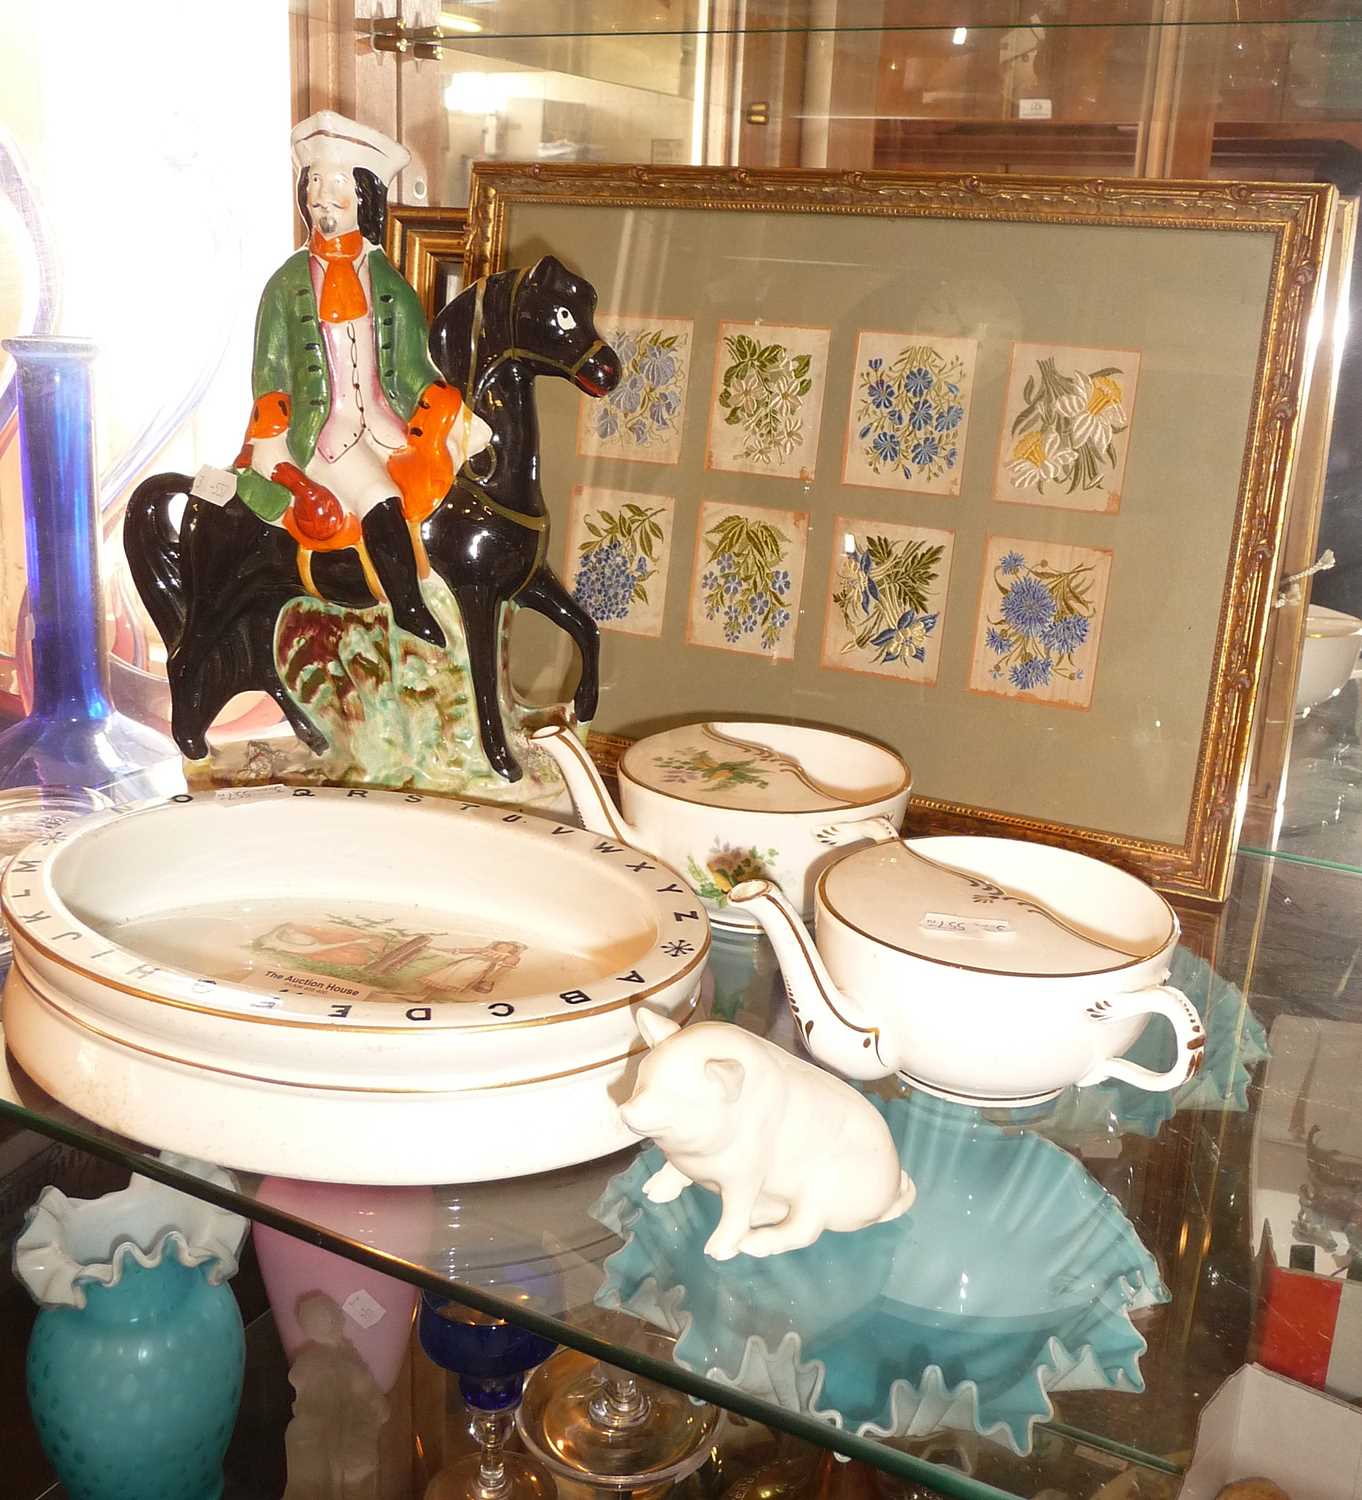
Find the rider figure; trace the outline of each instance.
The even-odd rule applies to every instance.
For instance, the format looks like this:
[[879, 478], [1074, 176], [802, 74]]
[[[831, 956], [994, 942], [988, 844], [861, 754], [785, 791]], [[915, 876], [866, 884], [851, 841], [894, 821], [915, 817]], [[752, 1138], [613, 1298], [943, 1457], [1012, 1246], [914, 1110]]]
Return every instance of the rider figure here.
[[463, 462], [490, 443], [491, 430], [443, 379], [427, 353], [428, 328], [419, 299], [382, 251], [388, 184], [410, 159], [410, 152], [381, 133], [327, 110], [298, 124], [291, 137], [299, 207], [310, 232], [307, 246], [287, 259], [266, 285], [257, 316], [251, 419], [237, 465], [237, 494], [262, 519], [285, 528], [299, 545], [299, 575], [311, 592], [311, 553], [354, 547], [373, 593], [389, 603], [396, 624], [424, 640], [442, 646], [445, 637], [422, 597], [419, 579], [427, 568], [420, 525], [445, 496]]

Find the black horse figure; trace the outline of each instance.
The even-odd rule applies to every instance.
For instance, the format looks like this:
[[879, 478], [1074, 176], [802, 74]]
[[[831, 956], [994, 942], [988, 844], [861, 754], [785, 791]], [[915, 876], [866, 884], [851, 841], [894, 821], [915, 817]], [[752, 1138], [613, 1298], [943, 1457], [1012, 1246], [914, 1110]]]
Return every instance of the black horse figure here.
[[[594, 330], [595, 289], [549, 255], [529, 270], [495, 273], [465, 290], [437, 316], [429, 338], [433, 362], [492, 429], [491, 445], [461, 469], [445, 499], [420, 527], [430, 566], [448, 584], [462, 616], [483, 751], [490, 765], [509, 782], [523, 774], [507, 743], [498, 700], [498, 624], [501, 606], [509, 601], [544, 614], [573, 638], [583, 662], [573, 704], [579, 719], [593, 718], [598, 696], [599, 634], [547, 562], [548, 518], [540, 486], [539, 431], [532, 384], [540, 376], [563, 376], [594, 397], [606, 394], [619, 382], [620, 361]], [[125, 546], [135, 584], [167, 647], [173, 736], [184, 754], [195, 759], [207, 755], [206, 730], [232, 695], [261, 690], [275, 699], [300, 739], [319, 754], [328, 742], [286, 690], [275, 663], [275, 628], [280, 609], [302, 594], [296, 544], [284, 528], [264, 522], [237, 497], [221, 506], [190, 495], [189, 477], [162, 473], [142, 482], [131, 497], [125, 523]], [[359, 609], [377, 604], [355, 551], [314, 552], [311, 577], [317, 593], [332, 603]], [[189, 495], [178, 532], [169, 515], [172, 502]]]

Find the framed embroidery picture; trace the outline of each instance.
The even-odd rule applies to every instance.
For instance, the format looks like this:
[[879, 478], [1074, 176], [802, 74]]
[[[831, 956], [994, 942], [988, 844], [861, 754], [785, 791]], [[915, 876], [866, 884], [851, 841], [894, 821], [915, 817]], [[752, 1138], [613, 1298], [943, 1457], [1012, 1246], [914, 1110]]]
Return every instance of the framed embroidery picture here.
[[[1060, 843], [1132, 868], [1175, 895], [1222, 900], [1233, 852], [1298, 419], [1311, 379], [1310, 334], [1337, 206], [1331, 187], [930, 174], [496, 163], [475, 166], [468, 216], [467, 279], [555, 254], [597, 286], [596, 330], [620, 355], [621, 382], [607, 398], [589, 402], [565, 380], [538, 383], [551, 559], [602, 628], [602, 696], [592, 742], [603, 758], [631, 738], [690, 720], [767, 718], [843, 727], [893, 746], [913, 768], [912, 830], [975, 830]], [[526, 614], [513, 629], [512, 679], [546, 701], [562, 695], [576, 671], [575, 654]]]

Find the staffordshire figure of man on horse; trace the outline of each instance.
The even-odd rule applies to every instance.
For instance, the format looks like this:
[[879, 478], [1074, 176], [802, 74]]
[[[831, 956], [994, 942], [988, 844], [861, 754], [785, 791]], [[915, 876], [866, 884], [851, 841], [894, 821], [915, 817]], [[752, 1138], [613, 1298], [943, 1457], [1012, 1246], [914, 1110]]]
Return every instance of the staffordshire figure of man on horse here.
[[[465, 674], [439, 701], [459, 704], [479, 744], [451, 766], [478, 761], [507, 784], [523, 774], [508, 739], [503, 654], [506, 606], [534, 608], [569, 633], [583, 660], [573, 708], [583, 721], [595, 712], [599, 646], [596, 628], [547, 563], [548, 514], [542, 496], [533, 383], [540, 375], [567, 378], [592, 397], [606, 394], [619, 379], [619, 361], [594, 330], [595, 289], [554, 259], [484, 278], [443, 309], [429, 334], [419, 299], [382, 251], [388, 185], [410, 155], [383, 134], [326, 111], [297, 126], [292, 139], [298, 201], [310, 238], [267, 283], [257, 316], [251, 413], [244, 442], [230, 470], [152, 476], [129, 501], [124, 540], [135, 583], [167, 647], [174, 737], [191, 760], [208, 755], [206, 731], [229, 697], [253, 689], [271, 695], [305, 746], [323, 755], [374, 707], [375, 661], [390, 657], [389, 701], [431, 670]], [[397, 764], [374, 776], [391, 784], [427, 784], [420, 767]], [[405, 758], [428, 760], [444, 725]], [[392, 733], [369, 726], [369, 743], [392, 741]], [[363, 755], [351, 755], [356, 780], [365, 780]], [[377, 633], [372, 615], [385, 605], [389, 619]], [[180, 496], [188, 496], [178, 527], [172, 518]]]

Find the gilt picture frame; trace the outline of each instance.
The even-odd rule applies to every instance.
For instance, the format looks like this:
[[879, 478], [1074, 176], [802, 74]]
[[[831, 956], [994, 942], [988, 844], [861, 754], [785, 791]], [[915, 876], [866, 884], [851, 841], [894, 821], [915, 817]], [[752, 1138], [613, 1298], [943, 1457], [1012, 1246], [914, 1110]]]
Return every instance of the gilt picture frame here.
[[[1240, 822], [1250, 732], [1309, 363], [1310, 328], [1338, 200], [1328, 186], [971, 175], [484, 163], [473, 168], [465, 277], [555, 254], [598, 286], [601, 314], [688, 320], [693, 392], [673, 467], [575, 453], [581, 397], [565, 385], [544, 392], [545, 487], [556, 529], [566, 524], [574, 485], [675, 497], [673, 574], [658, 635], [611, 634], [603, 646], [602, 752], [671, 724], [712, 717], [767, 717], [844, 727], [892, 745], [915, 771], [909, 830], [994, 833], [1053, 842], [1110, 860], [1191, 901], [1223, 901]], [[844, 463], [861, 335], [889, 330], [972, 343], [967, 423], [949, 487], [862, 485]], [[794, 645], [790, 654], [711, 650], [687, 636], [700, 578], [685, 571], [709, 566], [696, 527], [719, 506], [808, 516]], [[869, 664], [918, 663], [901, 676], [840, 670], [823, 660], [837, 570], [860, 565], [836, 521], [849, 516], [892, 539], [905, 528], [953, 535], [949, 592], [938, 614], [939, 664], [922, 672], [923, 622], [906, 577], [887, 575], [890, 547], [870, 559], [881, 628], [866, 637]], [[781, 367], [776, 424], [817, 393], [821, 423], [816, 459], [794, 473], [717, 471], [706, 464], [712, 415], [697, 396], [697, 378], [713, 370], [745, 422], [770, 389], [731, 366], [763, 359]], [[883, 457], [921, 472], [943, 452], [950, 404], [929, 400], [939, 367], [895, 373], [874, 431]], [[819, 359], [720, 345], [724, 325], [828, 328], [825, 380], [815, 387]], [[1046, 495], [999, 494], [1000, 453], [1015, 491], [1028, 463], [1045, 468]], [[1127, 352], [1138, 352], [1138, 414], [1134, 411]], [[1090, 487], [1093, 505], [1046, 503]], [[732, 606], [748, 613], [771, 606], [743, 595]], [[1084, 688], [1052, 690], [1066, 672]], [[1070, 491], [1076, 458], [1088, 465]]]
[[385, 248], [389, 258], [416, 291], [429, 319], [461, 289], [466, 246], [467, 215], [463, 209], [398, 204], [389, 206]]

